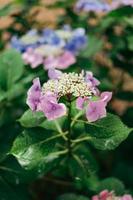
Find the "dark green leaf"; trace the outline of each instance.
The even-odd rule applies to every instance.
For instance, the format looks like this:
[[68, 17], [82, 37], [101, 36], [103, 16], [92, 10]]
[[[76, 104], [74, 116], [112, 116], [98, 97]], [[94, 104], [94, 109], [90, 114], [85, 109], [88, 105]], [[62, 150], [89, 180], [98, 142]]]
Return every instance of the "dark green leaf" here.
[[114, 191], [116, 195], [123, 195], [125, 190], [125, 188], [122, 182], [119, 180], [115, 178], [111, 177], [112, 178], [107, 178], [101, 181], [97, 189], [97, 192], [100, 192], [107, 189], [107, 190], [112, 191]]
[[30, 197], [29, 196], [27, 193], [26, 189], [22, 186], [13, 186], [8, 183], [3, 177], [0, 177], [0, 196], [1, 200], [18, 200], [18, 196], [19, 198], [19, 200], [29, 200]]
[[127, 138], [132, 129], [124, 125], [120, 119], [120, 118], [115, 115], [111, 114], [108, 114], [107, 117], [103, 118], [104, 119], [99, 120], [95, 123], [90, 123], [90, 125], [88, 121], [88, 125], [86, 122], [86, 131], [89, 135], [90, 137], [90, 141], [95, 147], [96, 148], [102, 150], [111, 150], [115, 148], [123, 141]]
[[88, 200], [90, 199], [86, 197], [81, 195], [77, 195], [72, 193], [68, 193], [68, 194], [61, 195], [61, 196], [56, 199], [59, 200]]

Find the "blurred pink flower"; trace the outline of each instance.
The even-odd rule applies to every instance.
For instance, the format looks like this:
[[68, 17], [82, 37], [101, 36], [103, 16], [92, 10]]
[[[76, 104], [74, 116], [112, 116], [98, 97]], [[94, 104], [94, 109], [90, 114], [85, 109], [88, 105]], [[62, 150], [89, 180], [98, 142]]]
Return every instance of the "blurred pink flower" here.
[[23, 52], [22, 58], [23, 56], [24, 61], [26, 64], [30, 64], [31, 66], [31, 68], [35, 68], [39, 66], [39, 65], [43, 63], [43, 57], [39, 54], [35, 53], [33, 49], [31, 48], [27, 49], [27, 50], [24, 54]]
[[46, 70], [56, 68], [60, 69], [64, 69], [68, 68], [68, 67], [76, 62], [75, 56], [71, 53], [67, 51], [65, 52], [60, 56], [56, 57], [51, 56], [45, 59], [44, 62], [44, 66]]
[[110, 192], [107, 190], [103, 190], [103, 191], [99, 193], [99, 194], [92, 197], [92, 200], [116, 200], [114, 199], [119, 200], [133, 200], [132, 196], [128, 194], [126, 194], [122, 196], [116, 196], [114, 192], [112, 192], [114, 191]]

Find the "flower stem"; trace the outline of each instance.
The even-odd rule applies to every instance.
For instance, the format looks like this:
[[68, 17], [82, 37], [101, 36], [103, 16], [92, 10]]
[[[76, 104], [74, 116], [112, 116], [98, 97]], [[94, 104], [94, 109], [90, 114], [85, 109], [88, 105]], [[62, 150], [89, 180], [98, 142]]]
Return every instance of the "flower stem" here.
[[69, 106], [68, 119], [68, 131], [67, 140], [68, 138], [67, 143], [68, 151], [68, 155], [71, 156], [71, 100], [69, 97], [69, 104], [68, 108]]

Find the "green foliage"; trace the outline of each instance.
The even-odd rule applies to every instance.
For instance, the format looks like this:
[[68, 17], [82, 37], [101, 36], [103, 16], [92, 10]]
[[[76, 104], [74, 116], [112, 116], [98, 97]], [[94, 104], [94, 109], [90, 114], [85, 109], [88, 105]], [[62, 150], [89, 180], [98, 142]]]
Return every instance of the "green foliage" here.
[[123, 141], [127, 138], [132, 129], [131, 129], [126, 126], [121, 122], [120, 118], [112, 114], [108, 114], [108, 116], [100, 120], [93, 124], [86, 123], [86, 131], [90, 137], [90, 143], [94, 145], [95, 147], [96, 148], [102, 150], [112, 150], [115, 148]]
[[[20, 135], [18, 137], [15, 141], [12, 150], [11, 148], [11, 153], [17, 158], [19, 162], [25, 169], [30, 170], [34, 170], [38, 172], [38, 174], [43, 173], [41, 172], [45, 173], [45, 168], [47, 168], [48, 163], [49, 165], [49, 167], [54, 159], [57, 159], [59, 155], [55, 152], [59, 149], [56, 148], [56, 140], [52, 139], [50, 139], [50, 137], [53, 138], [53, 133], [40, 128], [41, 129], [30, 129], [26, 131], [25, 131]], [[47, 138], [49, 136], [49, 141]]]
[[8, 49], [10, 50], [6, 50], [5, 52], [1, 54], [0, 59], [0, 85], [1, 89], [7, 90], [13, 87], [13, 86], [16, 82], [17, 81], [21, 78], [22, 74], [23, 74], [24, 66], [20, 53], [13, 49]]
[[59, 200], [88, 200], [90, 199], [86, 197], [81, 195], [78, 195], [70, 193], [71, 194], [66, 194], [62, 195], [58, 198], [56, 199]]
[[100, 39], [97, 37], [93, 35], [89, 35], [88, 40], [88, 45], [84, 51], [83, 49], [83, 53], [82, 51], [81, 56], [86, 57], [84, 58], [88, 58], [92, 57], [97, 53], [101, 51], [103, 46], [103, 42], [102, 39]]
[[123, 184], [120, 180], [116, 179], [117, 178], [109, 177], [111, 178], [107, 178], [101, 181], [97, 189], [97, 192], [99, 192], [103, 190], [107, 190], [106, 189], [109, 191], [115, 191], [115, 194], [118, 195], [123, 195], [125, 190], [125, 188]]
[[13, 5], [10, 3], [2, 7], [0, 7], [0, 17], [10, 15], [8, 14], [12, 14], [11, 13], [14, 9], [13, 10]]
[[30, 128], [39, 126], [44, 120], [44, 114], [41, 112], [32, 112], [30, 109], [26, 111], [19, 120], [20, 123], [23, 127]]

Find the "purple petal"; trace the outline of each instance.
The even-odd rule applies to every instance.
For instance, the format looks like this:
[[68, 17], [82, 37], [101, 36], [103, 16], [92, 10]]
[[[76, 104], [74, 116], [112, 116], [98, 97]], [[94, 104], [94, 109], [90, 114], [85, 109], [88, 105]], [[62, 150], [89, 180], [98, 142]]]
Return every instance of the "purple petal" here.
[[62, 74], [62, 72], [58, 70], [53, 69], [49, 69], [48, 72], [48, 77], [51, 79], [59, 79]]
[[85, 80], [90, 86], [91, 87], [95, 87], [99, 85], [100, 84], [99, 80], [94, 77], [92, 72], [88, 71], [89, 72], [86, 72]]
[[40, 105], [41, 103], [40, 109], [41, 107], [41, 111], [43, 111], [48, 120], [53, 120], [61, 117], [65, 115], [66, 113], [66, 106], [64, 104], [60, 103], [57, 102], [57, 98], [55, 94], [51, 93], [47, 93], [42, 97], [41, 101]]
[[97, 121], [97, 120], [102, 118], [106, 116], [106, 105], [101, 99], [100, 101], [96, 101], [92, 102], [94, 101], [89, 102], [89, 103], [86, 110], [86, 116], [89, 122], [93, 122]]
[[112, 92], [102, 92], [100, 96], [102, 101], [104, 101], [106, 104], [111, 100], [112, 96]]
[[83, 97], [78, 97], [76, 101], [76, 105], [77, 109], [82, 110], [84, 109], [84, 105], [85, 101], [89, 98], [86, 97], [82, 98]]
[[29, 106], [32, 111], [34, 111], [38, 110], [40, 102], [41, 94], [41, 87], [40, 83], [39, 78], [37, 78], [33, 80], [33, 84], [29, 90], [28, 89], [27, 96], [27, 100], [26, 102], [28, 106]]

